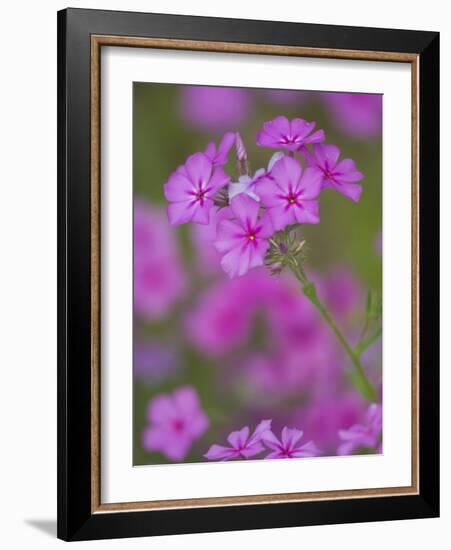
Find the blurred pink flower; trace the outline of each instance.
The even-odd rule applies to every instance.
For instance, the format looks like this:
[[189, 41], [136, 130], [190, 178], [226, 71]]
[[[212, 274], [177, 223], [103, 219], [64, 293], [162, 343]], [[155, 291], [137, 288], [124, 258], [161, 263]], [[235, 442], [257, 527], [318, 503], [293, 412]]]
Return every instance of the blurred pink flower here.
[[180, 109], [180, 113], [183, 120], [190, 125], [205, 131], [217, 131], [226, 130], [240, 125], [247, 117], [251, 108], [251, 92], [242, 88], [238, 88], [207, 86], [184, 86], [181, 88]]
[[290, 151], [298, 151], [307, 144], [320, 143], [325, 140], [325, 135], [323, 130], [318, 130], [311, 134], [315, 127], [315, 122], [308, 122], [300, 118], [296, 118], [290, 121], [284, 116], [277, 116], [276, 118], [263, 124], [263, 128], [257, 133], [257, 145], [265, 147], [280, 149], [284, 148]]
[[175, 461], [183, 460], [188, 453], [194, 441], [202, 436], [209, 426], [209, 421], [201, 406], [196, 390], [191, 386], [177, 388], [171, 395], [161, 394], [153, 398], [149, 403], [147, 416], [150, 424], [143, 432], [142, 441], [143, 448], [149, 451], [159, 451], [169, 459]]
[[187, 278], [179, 258], [175, 239], [164, 215], [160, 210], [145, 203], [139, 199], [135, 199], [134, 208], [134, 308], [136, 313], [150, 320], [158, 319], [168, 314], [173, 305], [183, 297], [187, 286]]
[[350, 455], [357, 449], [363, 447], [376, 449], [379, 445], [379, 442], [382, 431], [382, 405], [373, 403], [368, 408], [365, 419], [365, 424], [355, 424], [346, 430], [339, 430], [338, 434], [343, 443], [337, 448], [337, 455]]
[[234, 132], [227, 132], [223, 137], [218, 148], [216, 148], [215, 142], [210, 142], [207, 146], [205, 153], [212, 163], [214, 167], [219, 166], [225, 165], [228, 161], [228, 155], [230, 150], [235, 143], [236, 135]]
[[189, 221], [202, 224], [209, 224], [209, 213], [214, 203], [213, 199], [216, 192], [222, 187], [227, 184], [230, 178], [220, 167], [214, 167], [209, 157], [204, 153], [195, 153], [189, 157], [184, 164], [171, 174], [168, 180], [164, 185], [164, 191], [165, 197], [170, 203], [167, 208], [169, 222], [173, 225], [185, 223]]
[[237, 196], [230, 201], [230, 207], [234, 215], [234, 220], [222, 220], [218, 226], [215, 247], [219, 252], [224, 254], [221, 261], [221, 266], [230, 277], [243, 276], [249, 269], [263, 265], [265, 254], [269, 246], [268, 238], [273, 234], [274, 230], [266, 213], [259, 219], [259, 203], [246, 195], [242, 194]]
[[355, 163], [352, 159], [346, 158], [339, 162], [340, 149], [334, 145], [318, 144], [313, 146], [312, 152], [304, 152], [308, 166], [322, 175], [322, 184], [323, 188], [330, 188], [334, 189], [354, 202], [358, 202], [362, 191], [362, 186], [356, 183], [364, 178], [363, 174], [357, 170]]
[[321, 94], [322, 99], [330, 112], [334, 120], [337, 127], [344, 133], [353, 138], [373, 138], [377, 137], [381, 134], [382, 124], [382, 95], [376, 94], [329, 92]]
[[321, 453], [312, 440], [302, 445], [298, 444], [303, 435], [302, 431], [292, 428], [285, 427], [282, 429], [280, 441], [271, 431], [266, 431], [262, 437], [263, 444], [273, 451], [264, 457], [270, 459], [295, 458], [314, 457], [320, 455]]
[[362, 285], [350, 269], [344, 266], [338, 266], [331, 270], [325, 277], [319, 278], [316, 282], [318, 293], [320, 297], [329, 308], [335, 317], [344, 320], [357, 310], [364, 310], [366, 297]]
[[264, 93], [267, 99], [278, 105], [282, 105], [283, 106], [288, 105], [292, 106], [293, 105], [299, 106], [305, 103], [308, 99], [310, 95], [309, 92], [300, 91], [294, 90], [289, 90], [282, 89], [278, 90], [265, 90]]
[[209, 357], [220, 357], [231, 351], [248, 339], [251, 331], [253, 310], [252, 305], [246, 299], [245, 293], [241, 291], [240, 279], [221, 280], [202, 293], [196, 305], [185, 315], [184, 326], [186, 336], [191, 343]]
[[321, 396], [317, 399], [301, 408], [293, 417], [293, 422], [297, 422], [302, 421], [305, 433], [308, 438], [314, 440], [321, 448], [324, 452], [328, 452], [334, 454], [339, 442], [338, 431], [348, 429], [360, 420], [365, 410], [365, 403], [356, 391], [348, 391], [345, 393]]
[[271, 171], [271, 177], [266, 178], [258, 184], [257, 194], [260, 196], [262, 204], [266, 207], [275, 230], [280, 230], [291, 224], [304, 223], [314, 224], [319, 223], [319, 204], [317, 198], [321, 190], [322, 176], [317, 170], [308, 168], [303, 171], [300, 163], [296, 159], [285, 156], [276, 162]]
[[263, 451], [265, 449], [261, 442], [262, 437], [271, 429], [271, 420], [261, 420], [251, 436], [249, 427], [245, 426], [240, 430], [229, 433], [227, 440], [232, 447], [226, 447], [215, 444], [212, 445], [204, 456], [209, 460], [221, 460], [223, 461], [235, 458], [251, 458]]

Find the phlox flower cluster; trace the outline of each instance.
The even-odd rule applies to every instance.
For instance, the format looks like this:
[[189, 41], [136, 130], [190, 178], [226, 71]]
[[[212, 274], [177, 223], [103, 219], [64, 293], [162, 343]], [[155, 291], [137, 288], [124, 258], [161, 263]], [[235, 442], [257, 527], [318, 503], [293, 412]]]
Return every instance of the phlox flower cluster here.
[[301, 444], [301, 440], [303, 436], [303, 431], [293, 428], [284, 427], [279, 438], [271, 431], [271, 420], [262, 420], [251, 435], [248, 425], [244, 427], [240, 430], [231, 432], [227, 438], [228, 446], [213, 444], [204, 456], [209, 460], [219, 460], [223, 461], [235, 458], [245, 458], [243, 459], [255, 458], [262, 453], [266, 451], [266, 455], [262, 458], [270, 459], [293, 458], [301, 458], [319, 456], [321, 453], [312, 440]]
[[[270, 240], [276, 233], [297, 225], [320, 223], [319, 196], [323, 189], [332, 188], [356, 203], [359, 199], [363, 188], [357, 183], [364, 177], [351, 159], [339, 159], [340, 151], [337, 146], [324, 144], [325, 134], [323, 130], [315, 130], [315, 123], [296, 118], [290, 121], [284, 116], [279, 116], [265, 123], [256, 136], [256, 145], [278, 150], [270, 159], [267, 167], [259, 169], [253, 174], [249, 173], [247, 153], [240, 135], [227, 132], [218, 148], [214, 143], [208, 144], [205, 151], [194, 153], [170, 175], [164, 186], [165, 196], [169, 203], [167, 209], [169, 222], [174, 225], [192, 222], [208, 228], [208, 233], [215, 236], [214, 246], [221, 256], [221, 267], [231, 277], [242, 276], [250, 269], [264, 265], [266, 256], [270, 247]], [[235, 143], [236, 157], [241, 174], [235, 183], [224, 169], [230, 151]]]

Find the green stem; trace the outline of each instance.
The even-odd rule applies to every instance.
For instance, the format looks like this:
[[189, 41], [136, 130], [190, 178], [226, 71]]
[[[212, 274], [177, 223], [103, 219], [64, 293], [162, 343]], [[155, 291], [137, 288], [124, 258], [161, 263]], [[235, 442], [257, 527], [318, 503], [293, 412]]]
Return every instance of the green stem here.
[[[355, 384], [364, 397], [370, 401], [376, 401], [376, 392], [372, 384], [368, 379], [359, 359], [360, 354], [350, 346], [347, 340], [338, 327], [326, 306], [319, 300], [314, 283], [309, 280], [301, 265], [294, 259], [290, 263], [290, 268], [303, 287], [303, 291], [305, 295], [318, 310], [323, 318], [332, 330], [346, 353], [350, 359], [354, 368], [352, 379]], [[363, 343], [367, 342], [366, 339]]]
[[354, 353], [358, 356], [360, 357], [365, 350], [367, 349], [381, 336], [382, 332], [382, 327], [379, 327], [375, 332], [365, 339], [360, 342], [359, 343], [354, 349]]

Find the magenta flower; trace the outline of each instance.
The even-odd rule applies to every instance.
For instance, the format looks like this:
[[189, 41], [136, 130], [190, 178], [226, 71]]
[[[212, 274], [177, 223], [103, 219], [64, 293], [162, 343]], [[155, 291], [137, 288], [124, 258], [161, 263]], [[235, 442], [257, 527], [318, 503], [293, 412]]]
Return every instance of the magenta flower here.
[[262, 438], [271, 428], [271, 420], [262, 420], [258, 425], [251, 436], [249, 428], [247, 426], [238, 431], [231, 432], [227, 439], [231, 446], [227, 447], [215, 444], [210, 447], [204, 457], [210, 460], [220, 460], [224, 461], [235, 458], [251, 458], [263, 451], [265, 449], [261, 442]]
[[148, 418], [150, 425], [143, 431], [142, 442], [143, 448], [149, 451], [159, 451], [169, 459], [175, 461], [183, 460], [188, 453], [194, 441], [202, 436], [209, 426], [209, 421], [201, 406], [196, 390], [191, 386], [177, 388], [171, 395], [161, 394], [153, 398], [148, 407]]
[[209, 86], [182, 86], [181, 93], [180, 113], [185, 122], [194, 127], [204, 131], [214, 131], [216, 132], [237, 126], [246, 119], [252, 106], [251, 101], [251, 91], [240, 88]]
[[142, 201], [135, 199], [134, 214], [134, 312], [149, 320], [159, 319], [167, 315], [175, 303], [183, 299], [187, 286], [187, 279], [186, 274], [180, 261], [174, 233], [170, 229], [166, 217], [162, 211], [148, 205]]
[[340, 151], [338, 147], [334, 145], [316, 144], [313, 148], [313, 152], [305, 154], [307, 164], [320, 172], [323, 177], [323, 188], [332, 188], [355, 202], [358, 202], [362, 191], [362, 186], [356, 183], [364, 178], [363, 174], [357, 170], [356, 166], [354, 161], [348, 158], [338, 161]]
[[220, 144], [217, 149], [214, 142], [209, 143], [206, 148], [205, 153], [212, 163], [214, 167], [223, 166], [228, 162], [228, 155], [230, 150], [234, 144], [236, 138], [236, 134], [232, 132], [227, 132], [223, 137]]
[[263, 181], [263, 178], [270, 177], [272, 169], [278, 160], [279, 160], [285, 155], [280, 152], [276, 152], [271, 158], [268, 164], [268, 168], [266, 169], [262, 168], [256, 171], [253, 177], [246, 174], [239, 177], [238, 182], [228, 184], [228, 190], [229, 198], [230, 200], [239, 194], [244, 193], [256, 201], [260, 201], [260, 198], [258, 194], [258, 184]]
[[241, 291], [242, 279], [224, 279], [209, 287], [200, 297], [194, 308], [188, 312], [184, 320], [184, 327], [187, 339], [198, 349], [209, 357], [217, 358], [225, 355], [244, 343], [249, 337], [252, 326], [252, 317], [253, 311], [251, 306], [246, 299], [248, 295], [245, 288]]
[[263, 124], [263, 128], [257, 133], [257, 145], [267, 147], [279, 149], [284, 148], [290, 151], [298, 151], [306, 145], [316, 143], [322, 143], [325, 139], [325, 135], [323, 130], [319, 130], [311, 134], [315, 127], [315, 122], [308, 122], [299, 118], [294, 118], [291, 122], [284, 116], [277, 116], [276, 118]]
[[366, 414], [365, 424], [355, 424], [347, 430], [340, 430], [338, 433], [340, 438], [343, 442], [337, 449], [337, 455], [350, 455], [357, 449], [362, 447], [371, 448], [378, 448], [382, 431], [382, 405], [373, 403], [369, 407]]
[[230, 207], [236, 219], [232, 220], [224, 220], [220, 222], [217, 232], [216, 249], [221, 253], [225, 254], [221, 261], [221, 265], [226, 273], [231, 277], [244, 275], [249, 269], [263, 265], [266, 252], [269, 246], [268, 239], [273, 233], [273, 228], [266, 214], [259, 218], [259, 203], [244, 194], [240, 194], [231, 200]]
[[312, 440], [302, 445], [298, 444], [304, 434], [300, 430], [284, 427], [281, 433], [281, 439], [279, 440], [272, 431], [267, 431], [263, 434], [262, 439], [263, 443], [272, 451], [265, 458], [271, 459], [312, 457], [320, 455], [321, 453]]
[[382, 95], [378, 94], [350, 93], [336, 92], [332, 93], [331, 92], [320, 94], [330, 112], [338, 128], [347, 135], [354, 138], [374, 138], [380, 135], [382, 127]]
[[269, 215], [275, 230], [280, 230], [291, 224], [302, 223], [314, 224], [319, 223], [319, 204], [317, 198], [321, 190], [322, 176], [317, 170], [308, 168], [303, 171], [300, 163], [296, 159], [285, 156], [274, 165], [271, 171], [271, 178], [266, 178], [258, 184], [258, 194]]
[[229, 182], [230, 178], [220, 167], [214, 167], [210, 158], [204, 153], [195, 153], [188, 158], [185, 163], [172, 173], [164, 187], [164, 193], [166, 198], [170, 203], [167, 208], [169, 222], [174, 225], [191, 221], [202, 224], [209, 224], [209, 212], [214, 203], [214, 196], [217, 191]]

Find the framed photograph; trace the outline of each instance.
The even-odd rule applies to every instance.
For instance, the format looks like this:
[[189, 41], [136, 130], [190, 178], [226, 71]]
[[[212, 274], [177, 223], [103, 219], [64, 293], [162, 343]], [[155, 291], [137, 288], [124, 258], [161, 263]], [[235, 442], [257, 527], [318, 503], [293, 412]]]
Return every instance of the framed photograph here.
[[439, 246], [439, 34], [431, 32], [71, 9], [58, 12], [58, 198], [59, 204], [58, 537], [75, 540], [433, 517], [439, 515]]

